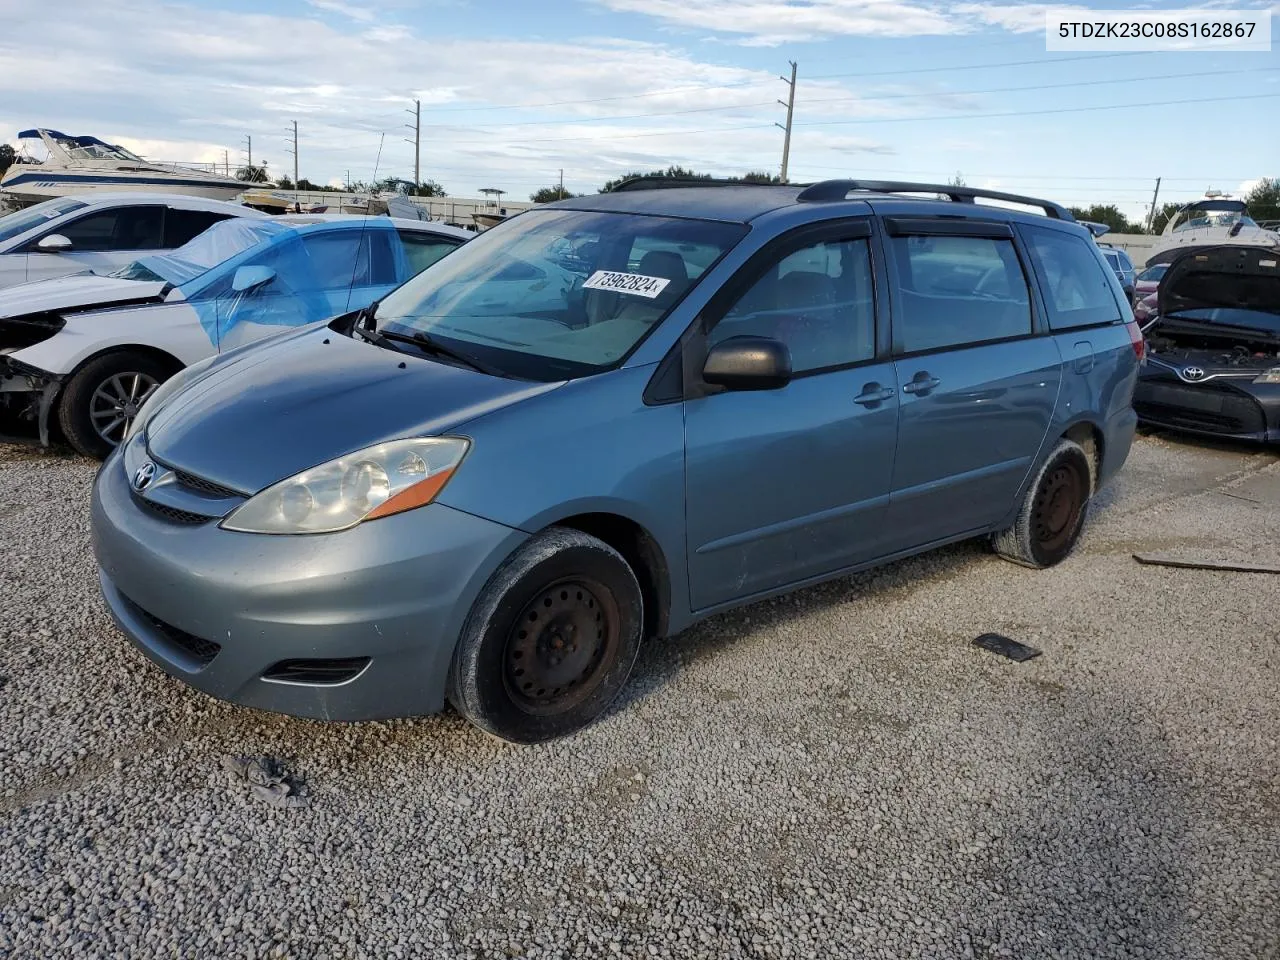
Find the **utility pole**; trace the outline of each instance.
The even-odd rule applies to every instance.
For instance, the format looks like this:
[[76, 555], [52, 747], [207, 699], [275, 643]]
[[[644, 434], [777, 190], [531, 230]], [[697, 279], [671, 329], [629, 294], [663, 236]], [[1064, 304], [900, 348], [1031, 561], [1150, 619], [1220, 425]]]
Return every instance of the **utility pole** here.
[[774, 123], [785, 131], [781, 170], [781, 179], [784, 183], [788, 182], [788, 169], [796, 86], [797, 64], [793, 61], [789, 61], [791, 68], [791, 76], [789, 81], [785, 76], [779, 78], [790, 87], [787, 101], [777, 101], [787, 108], [786, 121], [785, 125]]
[[299, 159], [298, 154], [298, 125], [296, 120], [292, 122], [292, 147], [290, 151], [294, 158], [294, 176], [293, 180], [295, 197], [295, 206], [298, 202]]
[[1157, 177], [1154, 193], [1146, 229], [1146, 233], [1151, 233], [1157, 210], [1157, 202], [1160, 188], [1161, 178]]
[[559, 178], [558, 199], [564, 199], [565, 195], [564, 187], [563, 168], [561, 168], [559, 172]]
[[252, 151], [252, 142], [250, 134], [244, 137], [246, 144], [246, 173], [251, 183], [256, 179], [253, 174]]
[[420, 166], [420, 100], [414, 99], [415, 108], [409, 112], [415, 115], [415, 124], [405, 124], [415, 130], [415, 136], [413, 140], [405, 140], [414, 144], [415, 148], [415, 176], [414, 183], [416, 196], [421, 185]]

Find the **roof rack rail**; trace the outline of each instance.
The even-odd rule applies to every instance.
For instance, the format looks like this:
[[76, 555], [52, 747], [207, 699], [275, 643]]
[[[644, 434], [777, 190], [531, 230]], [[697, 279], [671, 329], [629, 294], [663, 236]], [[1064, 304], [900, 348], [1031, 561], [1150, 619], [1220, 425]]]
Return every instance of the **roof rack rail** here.
[[808, 187], [799, 194], [797, 200], [801, 202], [829, 202], [846, 199], [848, 193], [855, 190], [885, 193], [930, 193], [943, 195], [954, 202], [973, 204], [976, 197], [1023, 204], [1041, 208], [1048, 217], [1075, 223], [1075, 217], [1064, 207], [1054, 202], [1036, 198], [964, 186], [945, 185], [897, 181], [852, 180], [836, 179], [819, 182]]
[[787, 186], [788, 184], [774, 184], [751, 180], [737, 180], [726, 178], [677, 178], [648, 175], [626, 179], [616, 184], [609, 192], [618, 192], [635, 190], [692, 187], [725, 186]]

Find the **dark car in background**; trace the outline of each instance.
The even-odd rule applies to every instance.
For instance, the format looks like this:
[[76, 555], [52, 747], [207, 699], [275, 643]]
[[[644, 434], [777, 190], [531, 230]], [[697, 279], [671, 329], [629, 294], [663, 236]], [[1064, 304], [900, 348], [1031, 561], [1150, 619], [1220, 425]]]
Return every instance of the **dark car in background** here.
[[1189, 432], [1250, 441], [1280, 442], [1280, 256], [1274, 251], [1254, 246], [1225, 246], [1188, 251], [1172, 261], [1159, 286], [1156, 316], [1146, 328], [1148, 355], [1134, 397], [1134, 408], [1143, 422]]

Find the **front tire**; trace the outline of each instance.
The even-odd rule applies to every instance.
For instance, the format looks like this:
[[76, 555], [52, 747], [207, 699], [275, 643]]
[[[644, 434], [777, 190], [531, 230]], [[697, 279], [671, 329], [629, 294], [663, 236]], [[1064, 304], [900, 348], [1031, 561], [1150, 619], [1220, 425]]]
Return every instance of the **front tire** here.
[[1093, 468], [1091, 460], [1080, 445], [1062, 438], [1043, 464], [1031, 484], [1013, 525], [993, 536], [992, 543], [996, 552], [1005, 559], [1037, 569], [1056, 565], [1069, 555], [1081, 533], [1093, 489]]
[[617, 551], [598, 539], [570, 528], [550, 528], [525, 543], [504, 563], [485, 586], [468, 617], [452, 661], [448, 683], [449, 698], [457, 710], [478, 728], [509, 742], [527, 744], [543, 742], [577, 731], [600, 716], [626, 684], [639, 649], [644, 623], [642, 592], [634, 571]]
[[143, 402], [174, 372], [172, 366], [154, 357], [135, 351], [121, 351], [103, 355], [90, 361], [73, 376], [63, 391], [59, 406], [59, 423], [70, 445], [80, 454], [104, 460], [122, 440]]

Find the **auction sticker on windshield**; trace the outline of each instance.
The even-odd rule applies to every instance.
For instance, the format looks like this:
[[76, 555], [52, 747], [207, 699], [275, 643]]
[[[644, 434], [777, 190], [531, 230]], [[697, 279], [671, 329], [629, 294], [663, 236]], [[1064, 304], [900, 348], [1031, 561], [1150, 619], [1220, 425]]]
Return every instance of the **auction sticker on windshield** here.
[[663, 290], [671, 281], [667, 278], [655, 277], [623, 272], [597, 270], [583, 285], [583, 289], [608, 290], [653, 299], [659, 296]]

